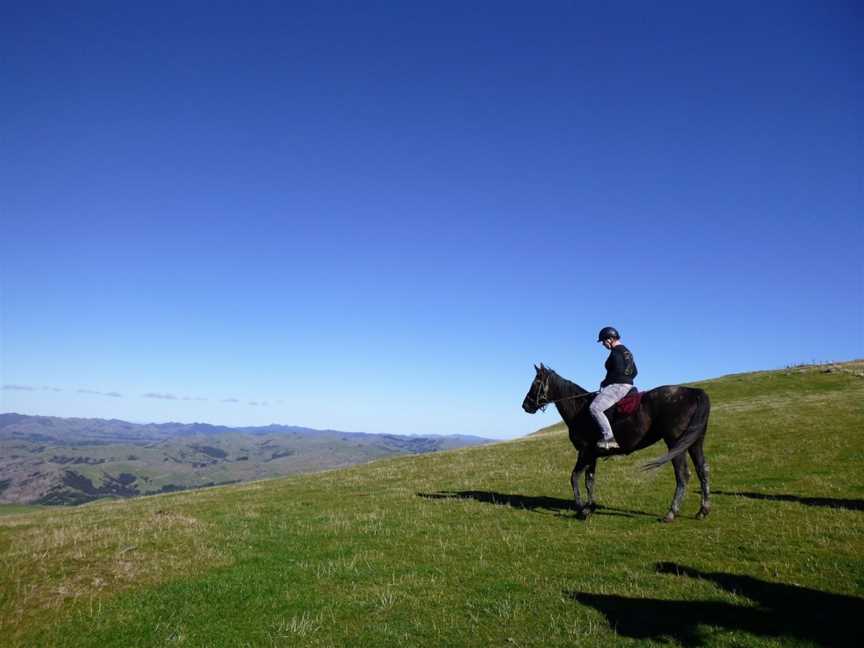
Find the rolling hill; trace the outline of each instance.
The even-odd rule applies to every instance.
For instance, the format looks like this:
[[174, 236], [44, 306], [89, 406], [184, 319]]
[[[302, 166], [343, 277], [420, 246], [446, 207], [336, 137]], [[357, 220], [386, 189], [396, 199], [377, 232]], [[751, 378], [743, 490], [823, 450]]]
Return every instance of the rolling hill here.
[[63, 418], [0, 413], [0, 503], [31, 504], [79, 504], [103, 498], [118, 498], [169, 492], [347, 466], [390, 456], [431, 452], [486, 443], [491, 440], [461, 435], [439, 436], [406, 436], [321, 430], [292, 426], [271, 425], [262, 427], [233, 428], [203, 424], [138, 424], [115, 420]]
[[647, 474], [638, 465], [662, 452], [658, 446], [633, 456], [601, 462], [597, 477], [600, 508], [586, 523], [575, 519], [568, 482], [574, 454], [562, 430], [482, 447], [384, 459], [368, 464], [313, 474], [68, 508], [52, 508], [0, 517], [0, 635], [8, 646], [589, 646], [617, 645], [750, 646], [860, 646], [864, 585], [864, 382], [860, 363], [735, 375], [700, 383], [714, 403], [705, 448], [712, 470], [713, 512], [706, 520], [693, 519], [698, 506], [697, 485], [691, 481], [681, 517], [673, 524], [658, 523], [675, 490], [671, 467]]

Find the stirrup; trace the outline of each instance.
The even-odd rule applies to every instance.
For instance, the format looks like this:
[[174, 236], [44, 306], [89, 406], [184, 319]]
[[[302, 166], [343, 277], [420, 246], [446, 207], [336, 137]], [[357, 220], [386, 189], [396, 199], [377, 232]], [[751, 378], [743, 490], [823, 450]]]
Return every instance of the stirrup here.
[[607, 450], [612, 449], [619, 449], [620, 447], [616, 440], [614, 439], [602, 439], [596, 444], [599, 449]]

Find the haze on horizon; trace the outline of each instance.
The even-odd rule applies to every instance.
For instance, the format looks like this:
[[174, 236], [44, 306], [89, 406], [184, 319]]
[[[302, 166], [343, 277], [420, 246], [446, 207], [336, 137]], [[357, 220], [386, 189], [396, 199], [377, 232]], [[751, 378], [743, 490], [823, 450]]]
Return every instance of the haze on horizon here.
[[0, 412], [241, 426], [279, 424], [397, 434], [468, 434], [509, 439], [557, 421], [554, 409], [530, 418], [519, 408], [538, 362], [587, 387], [596, 388], [607, 353], [595, 341], [600, 326], [615, 325], [637, 358], [640, 388], [815, 361], [864, 358], [864, 269], [862, 265], [862, 15], [855, 3], [725, 3], [718, 6], [618, 4], [437, 3], [427, 6], [340, 3], [174, 4], [45, 3], [7, 6], [0, 29], [3, 86], [0, 178]]

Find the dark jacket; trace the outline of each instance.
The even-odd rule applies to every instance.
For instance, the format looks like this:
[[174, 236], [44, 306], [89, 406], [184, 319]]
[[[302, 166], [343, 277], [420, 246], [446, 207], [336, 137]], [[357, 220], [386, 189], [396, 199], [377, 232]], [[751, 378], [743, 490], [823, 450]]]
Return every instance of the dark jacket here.
[[606, 377], [601, 384], [601, 388], [613, 384], [628, 384], [632, 385], [638, 372], [631, 352], [622, 343], [612, 348], [609, 356], [605, 364], [607, 372]]

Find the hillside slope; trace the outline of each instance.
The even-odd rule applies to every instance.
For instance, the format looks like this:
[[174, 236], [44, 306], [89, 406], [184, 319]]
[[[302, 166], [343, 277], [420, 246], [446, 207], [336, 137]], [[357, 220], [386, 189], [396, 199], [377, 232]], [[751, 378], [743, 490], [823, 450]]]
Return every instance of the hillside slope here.
[[598, 466], [598, 499], [603, 506], [587, 523], [575, 520], [567, 481], [575, 456], [562, 431], [484, 447], [391, 459], [335, 471], [218, 488], [0, 517], [0, 634], [8, 645], [106, 646], [441, 645], [587, 646], [596, 645], [860, 645], [864, 597], [864, 379], [854, 373], [813, 368], [727, 377], [703, 383], [714, 405], [705, 448], [712, 469], [713, 513], [703, 522], [692, 518], [698, 507], [695, 478], [689, 487], [682, 518], [670, 525], [659, 524], [675, 488], [670, 468], [644, 474], [637, 466], [662, 452], [660, 447]]

